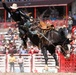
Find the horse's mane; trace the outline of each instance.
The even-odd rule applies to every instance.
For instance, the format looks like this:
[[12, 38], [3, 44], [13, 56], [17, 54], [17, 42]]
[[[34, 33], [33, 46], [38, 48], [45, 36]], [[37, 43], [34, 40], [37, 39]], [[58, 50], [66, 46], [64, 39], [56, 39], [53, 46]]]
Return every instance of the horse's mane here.
[[53, 29], [52, 29], [48, 31], [45, 36], [53, 43], [57, 43], [61, 40], [61, 36], [57, 30]]

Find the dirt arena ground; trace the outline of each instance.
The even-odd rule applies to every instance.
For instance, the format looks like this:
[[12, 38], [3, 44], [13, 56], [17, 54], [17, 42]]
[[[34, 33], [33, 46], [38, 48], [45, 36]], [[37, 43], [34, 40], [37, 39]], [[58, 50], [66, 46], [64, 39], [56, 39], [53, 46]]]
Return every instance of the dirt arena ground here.
[[76, 75], [76, 73], [44, 73], [46, 74], [42, 73], [0, 73], [0, 75]]

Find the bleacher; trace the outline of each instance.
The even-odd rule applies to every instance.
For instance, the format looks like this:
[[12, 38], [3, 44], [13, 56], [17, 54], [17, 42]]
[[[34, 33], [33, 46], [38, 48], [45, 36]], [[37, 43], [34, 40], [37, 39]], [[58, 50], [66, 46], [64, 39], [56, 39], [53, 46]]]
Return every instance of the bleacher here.
[[[10, 35], [7, 34], [8, 28], [4, 29], [0, 29], [0, 34], [3, 34], [4, 35], [4, 39], [9, 40], [10, 39]], [[17, 40], [15, 40], [16, 46], [17, 50], [18, 49], [22, 42], [20, 38]], [[19, 31], [18, 34], [19, 36]]]

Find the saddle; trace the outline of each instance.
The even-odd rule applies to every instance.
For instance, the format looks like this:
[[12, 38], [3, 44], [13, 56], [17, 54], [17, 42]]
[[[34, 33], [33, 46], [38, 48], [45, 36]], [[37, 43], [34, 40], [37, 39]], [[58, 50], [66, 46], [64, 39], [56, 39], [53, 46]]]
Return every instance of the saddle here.
[[41, 21], [40, 22], [40, 28], [43, 30], [49, 30], [51, 27], [51, 25], [47, 25], [45, 22]]

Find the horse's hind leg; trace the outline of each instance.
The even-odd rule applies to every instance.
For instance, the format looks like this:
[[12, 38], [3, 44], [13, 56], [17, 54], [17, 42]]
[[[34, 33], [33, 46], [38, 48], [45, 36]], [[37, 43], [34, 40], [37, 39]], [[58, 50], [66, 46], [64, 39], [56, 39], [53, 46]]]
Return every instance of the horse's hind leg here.
[[48, 60], [47, 51], [46, 47], [44, 47], [43, 46], [42, 51], [45, 61], [46, 66], [48, 63], [47, 64]]
[[22, 38], [23, 44], [25, 46], [27, 46], [26, 41], [28, 41], [24, 38]]
[[53, 56], [55, 60], [56, 64], [56, 66], [59, 66], [59, 64], [56, 53], [54, 53]]

